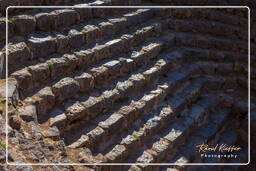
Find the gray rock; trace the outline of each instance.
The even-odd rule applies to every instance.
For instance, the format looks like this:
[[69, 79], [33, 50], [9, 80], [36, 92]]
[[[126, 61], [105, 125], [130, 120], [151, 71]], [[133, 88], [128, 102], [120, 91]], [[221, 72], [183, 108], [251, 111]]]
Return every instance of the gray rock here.
[[26, 42], [18, 42], [20, 43], [13, 44], [9, 44], [8, 47], [8, 63], [11, 64], [17, 64], [17, 61], [20, 61], [18, 62], [25, 63], [23, 62], [32, 58], [32, 54], [31, 54], [30, 50], [25, 43]]
[[48, 31], [52, 29], [53, 29], [54, 25], [54, 15], [53, 15], [49, 13], [40, 13], [36, 15], [35, 14], [36, 21], [36, 25], [37, 29], [41, 30], [42, 31]]
[[65, 127], [65, 123], [67, 119], [66, 115], [61, 109], [57, 108], [55, 108], [50, 114], [50, 126], [53, 127], [55, 126], [59, 128], [59, 129], [63, 129]]
[[33, 105], [29, 105], [27, 106], [23, 107], [25, 108], [20, 108], [18, 111], [19, 115], [24, 121], [28, 122], [32, 121], [37, 122], [37, 118], [36, 107]]

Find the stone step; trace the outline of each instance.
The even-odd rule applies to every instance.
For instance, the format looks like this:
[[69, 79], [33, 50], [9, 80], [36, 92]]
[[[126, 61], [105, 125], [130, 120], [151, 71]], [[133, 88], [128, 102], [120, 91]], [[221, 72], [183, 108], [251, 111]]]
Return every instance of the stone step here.
[[[236, 26], [242, 27], [246, 29], [248, 28], [248, 19], [247, 19], [243, 17], [232, 14], [227, 13], [223, 11], [217, 10], [213, 8], [202, 9], [200, 8], [176, 8], [171, 9], [167, 9], [163, 10], [164, 9], [159, 9], [157, 10], [157, 14], [162, 17], [170, 17], [178, 19], [202, 19], [202, 18], [213, 21], [219, 22]], [[239, 11], [239, 9], [236, 10]]]
[[[86, 72], [76, 74], [72, 79], [70, 78], [66, 79], [66, 78], [62, 79], [58, 82], [52, 86], [51, 90], [47, 88], [47, 90], [44, 88], [33, 96], [32, 95], [33, 102], [37, 107], [37, 112], [38, 116], [42, 116], [46, 114], [49, 109], [55, 104], [58, 104], [67, 99], [73, 96], [78, 93], [79, 90], [82, 94], [88, 92], [96, 87], [101, 87], [106, 84], [111, 80], [125, 74], [130, 73], [135, 70], [142, 66], [142, 63], [146, 65], [152, 63], [155, 58], [156, 60], [158, 54], [162, 48], [163, 42], [154, 40], [146, 42], [139, 47], [137, 51], [135, 51], [124, 58], [120, 58], [115, 60], [110, 60], [102, 64], [98, 67], [94, 67]], [[76, 86], [72, 88], [71, 94], [67, 93], [67, 86], [72, 85], [72, 83]], [[47, 98], [46, 92], [48, 92], [51, 94], [54, 101], [48, 101]], [[146, 74], [147, 78], [151, 76]], [[64, 86], [63, 82], [67, 82]], [[77, 87], [77, 82], [80, 85]], [[151, 73], [148, 71], [149, 75]]]
[[215, 136], [218, 132], [223, 126], [227, 118], [229, 113], [229, 109], [227, 108], [218, 108], [218, 109], [209, 113], [204, 120], [204, 122], [197, 128], [192, 130], [193, 132], [189, 134], [189, 139], [191, 140], [187, 143], [181, 146], [177, 149], [175, 153], [169, 155], [167, 158], [166, 162], [178, 163], [182, 165], [178, 167], [180, 168], [184, 168], [184, 165], [181, 164], [193, 162], [194, 162], [195, 157], [199, 156], [196, 145], [199, 145], [204, 143], [208, 144], [212, 138], [216, 137]]
[[[187, 99], [182, 102], [178, 104], [172, 104], [176, 102], [177, 98], [180, 98], [181, 95], [188, 94], [187, 90], [193, 87], [185, 86], [184, 91], [182, 91], [173, 95], [172, 98], [174, 100], [167, 100], [166, 104], [162, 105], [156, 110], [150, 114], [144, 115], [140, 119], [135, 122], [140, 123], [140, 127], [138, 124], [134, 123], [134, 124], [130, 126], [132, 130], [128, 132], [130, 132], [130, 134], [134, 129], [139, 131], [133, 131], [134, 132], [130, 135], [126, 136], [121, 136], [124, 137], [120, 143], [120, 145], [117, 145], [110, 151], [106, 154], [107, 158], [110, 158], [108, 162], [124, 162], [122, 161], [130, 162], [134, 162], [134, 157], [131, 157], [131, 153], [133, 152], [137, 153], [135, 149], [140, 149], [140, 146], [143, 146], [149, 138], [153, 138], [155, 134], [168, 125], [170, 121], [174, 120], [176, 116], [184, 105], [187, 105], [184, 103], [192, 103], [190, 102], [192, 101], [188, 99], [194, 98], [188, 96]], [[119, 146], [124, 146], [126, 150], [124, 152], [127, 156], [122, 160], [116, 161], [112, 161], [110, 157], [108, 156], [115, 156], [115, 148]], [[196, 96], [196, 93], [190, 90], [191, 95]], [[130, 160], [126, 159], [128, 155], [130, 156]], [[166, 107], [161, 107], [164, 106]], [[141, 126], [142, 123], [142, 128]]]
[[175, 19], [172, 18], [167, 21], [169, 28], [170, 29], [175, 31], [190, 32], [201, 33], [214, 35], [216, 36], [229, 38], [235, 40], [239, 40], [239, 39], [247, 41], [248, 37], [248, 31], [247, 29], [243, 29], [239, 27], [221, 23], [204, 19], [193, 19], [189, 20]]
[[[104, 105], [105, 110], [112, 107], [111, 103], [112, 104], [116, 101], [127, 98], [131, 95], [135, 95], [142, 94], [138, 92], [145, 87], [145, 84], [150, 81], [151, 83], [156, 82], [161, 75], [166, 72], [167, 72], [168, 67], [176, 61], [180, 56], [180, 55], [176, 53], [177, 54], [169, 54], [169, 61], [164, 61], [163, 59], [159, 59], [155, 64], [155, 65], [141, 74], [137, 74], [133, 75], [126, 80], [122, 82], [118, 82], [113, 90], [106, 91], [104, 92], [98, 97], [98, 101], [100, 101], [101, 100]], [[95, 118], [102, 112], [100, 107], [104, 106], [99, 104], [101, 103], [91, 103], [97, 99], [97, 98], [90, 97], [89, 99], [84, 101], [80, 101], [79, 103], [76, 103], [71, 106], [66, 110], [67, 119], [69, 122], [72, 121], [79, 119], [83, 119], [90, 120]], [[78, 106], [80, 106], [80, 112], [74, 110], [72, 113], [71, 110], [73, 105], [73, 109], [78, 109], [77, 105]], [[95, 109], [93, 113], [93, 115], [88, 111]], [[152, 73], [152, 69], [154, 69], [153, 71]], [[82, 104], [84, 105], [79, 105]]]
[[[172, 33], [175, 38], [175, 45], [179, 47], [181, 46], [185, 46], [198, 48], [216, 50], [221, 50], [233, 53], [237, 53], [237, 52], [248, 55], [248, 42], [246, 41], [241, 41], [239, 40], [235, 41], [235, 42], [230, 39], [224, 38], [214, 37], [214, 36], [197, 33], [181, 32], [172, 32]], [[252, 48], [254, 44], [251, 44], [251, 46]], [[226, 44], [225, 45], [225, 46], [222, 45]]]
[[62, 77], [73, 72], [78, 68], [85, 68], [90, 66], [101, 61], [102, 59], [107, 58], [125, 53], [132, 48], [131, 43], [135, 46], [143, 42], [147, 38], [149, 38], [157, 34], [157, 30], [161, 29], [161, 23], [152, 21], [144, 25], [144, 27], [135, 29], [127, 34], [124, 34], [116, 39], [107, 42], [103, 42], [99, 45], [96, 44], [93, 48], [91, 48], [84, 50], [82, 49], [78, 50], [72, 54], [64, 54], [63, 56], [59, 57], [52, 58], [42, 63], [35, 65], [34, 67], [30, 66], [30, 70], [26, 68], [15, 72], [10, 76], [17, 79], [18, 83], [18, 88], [22, 91], [29, 91], [35, 87], [33, 84], [35, 84], [33, 78], [33, 69], [39, 72], [34, 72], [34, 78], [39, 74], [44, 74], [38, 78], [40, 79], [47, 78], [56, 79]]
[[117, 16], [113, 16], [108, 18], [104, 20], [98, 19], [75, 26], [69, 28], [62, 32], [46, 33], [38, 33], [30, 34], [25, 37], [23, 41], [13, 41], [8, 47], [9, 51], [8, 58], [9, 68], [11, 72], [13, 67], [19, 61], [25, 64], [29, 61], [45, 60], [44, 58], [49, 58], [49, 56], [54, 56], [54, 54], [58, 53], [62, 54], [71, 50], [79, 48], [83, 46], [95, 43], [99, 43], [104, 40], [108, 39], [112, 36], [118, 33], [127, 32], [128, 28], [133, 28], [138, 25], [152, 18], [153, 14], [153, 11], [149, 9], [137, 9], [123, 12]]
[[[150, 75], [148, 71], [151, 71], [153, 67], [150, 69], [149, 69], [142, 74], [145, 79], [144, 81], [146, 82], [150, 80], [150, 81], [153, 85], [154, 80], [155, 80], [164, 72], [163, 68], [165, 67], [162, 67], [159, 71], [155, 70], [152, 75], [151, 73]], [[130, 112], [134, 111], [136, 109], [136, 102], [133, 102], [135, 103], [129, 104], [134, 106], [133, 108], [132, 106], [131, 109], [128, 109], [129, 108], [128, 106], [124, 107], [122, 107], [116, 112], [114, 112], [118, 114], [117, 115], [119, 115], [123, 112], [132, 111]], [[131, 117], [131, 119], [126, 118], [126, 120], [127, 124], [131, 122], [136, 118], [134, 114], [134, 117]], [[144, 98], [148, 97], [146, 96], [143, 98], [142, 96], [141, 100], [145, 103], [141, 103], [141, 105], [143, 104], [144, 106], [145, 107], [149, 105], [145, 101]], [[138, 79], [134, 80], [134, 82], [138, 85], [140, 84]], [[157, 100], [157, 94], [155, 96], [151, 95], [152, 97], [152, 101], [155, 97]], [[185, 74], [183, 72], [184, 76], [179, 79], [183, 79], [185, 78]], [[173, 56], [174, 59], [172, 63], [173, 63], [176, 57], [177, 56]], [[138, 93], [140, 89], [133, 89], [137, 91]], [[137, 107], [140, 104], [138, 100], [137, 104], [138, 102]], [[131, 76], [134, 78], [136, 78], [135, 75]], [[158, 93], [162, 94], [159, 88], [160, 93], [159, 91]], [[131, 93], [126, 94], [129, 95], [131, 95]], [[148, 77], [151, 75], [151, 80], [150, 78], [149, 80], [150, 77]], [[126, 116], [128, 117], [129, 112]], [[158, 65], [160, 64], [156, 64], [156, 66]], [[174, 83], [175, 82], [171, 83], [174, 84]], [[168, 89], [166, 86], [167, 89], [166, 92]], [[126, 111], [126, 107], [127, 109], [127, 111]], [[133, 109], [134, 110], [130, 110], [132, 109]], [[116, 114], [112, 114], [115, 115], [116, 115]], [[159, 61], [161, 61], [160, 59]], [[168, 68], [167, 66], [166, 68]], [[182, 74], [181, 72], [180, 74]], [[145, 75], [149, 75], [147, 76]], [[165, 87], [164, 85], [163, 87]], [[137, 92], [136, 94], [138, 94]], [[129, 97], [128, 95], [127, 97]], [[150, 97], [149, 99], [151, 99]], [[152, 104], [151, 102], [150, 104]], [[122, 115], [124, 115], [123, 113]], [[76, 142], [75, 144], [77, 144]], [[157, 93], [157, 90], [156, 92]]]

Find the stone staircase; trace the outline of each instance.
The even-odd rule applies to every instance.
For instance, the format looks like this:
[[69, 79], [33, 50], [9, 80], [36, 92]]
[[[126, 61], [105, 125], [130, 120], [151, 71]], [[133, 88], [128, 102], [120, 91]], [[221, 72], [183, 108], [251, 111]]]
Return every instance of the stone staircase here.
[[[217, 9], [170, 9], [120, 8], [114, 10], [110, 8], [74, 8], [70, 9], [30, 9], [11, 10], [9, 19], [8, 70], [8, 78], [4, 78], [0, 87], [4, 87], [4, 79], [8, 79], [9, 93], [9, 145], [10, 161], [57, 163], [139, 163], [138, 165], [122, 166], [89, 166], [85, 169], [100, 170], [194, 170], [193, 166], [183, 166], [184, 163], [199, 163], [230, 162], [232, 159], [204, 158], [200, 157], [195, 144], [206, 143], [213, 146], [222, 143], [240, 146], [239, 159], [231, 162], [247, 162], [247, 152], [248, 90], [247, 86], [248, 66], [248, 44], [247, 19], [244, 11]], [[97, 1], [88, 2], [70, 1], [72, 5], [118, 5], [118, 1], [105, 2]], [[180, 166], [151, 166], [142, 163], [178, 163]], [[3, 44], [3, 56], [5, 56], [5, 30], [1, 29], [0, 38]], [[127, 1], [127, 5], [145, 5], [142, 1]], [[255, 84], [255, 68], [251, 68], [252, 84]], [[255, 95], [251, 101], [251, 111], [255, 113]], [[251, 52], [251, 63], [255, 63], [255, 52]], [[5, 28], [5, 22], [1, 19], [0, 28]], [[255, 42], [251, 42], [251, 48], [255, 48]], [[256, 91], [255, 87], [251, 87], [252, 94]], [[48, 2], [42, 0], [40, 5]]]

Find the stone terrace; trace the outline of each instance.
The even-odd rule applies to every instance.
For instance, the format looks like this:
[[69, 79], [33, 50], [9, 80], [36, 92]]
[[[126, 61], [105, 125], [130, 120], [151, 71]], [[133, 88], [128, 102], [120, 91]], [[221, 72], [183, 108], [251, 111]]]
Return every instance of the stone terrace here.
[[[146, 170], [191, 170], [195, 169], [181, 164], [195, 162], [215, 163], [236, 162], [247, 162], [248, 114], [248, 90], [247, 86], [248, 66], [248, 31], [247, 9], [228, 10], [224, 9], [168, 9], [122, 8], [116, 9], [84, 8], [61, 9], [11, 10], [9, 19], [8, 70], [8, 78], [5, 78], [3, 71], [0, 87], [5, 89], [5, 79], [8, 79], [8, 84], [9, 162], [50, 163], [139, 163], [138, 165], [124, 166], [92, 166], [69, 168], [71, 167], [55, 168], [70, 170]], [[238, 159], [201, 158], [195, 146], [204, 143], [211, 145], [224, 143], [241, 147]], [[5, 57], [5, 22], [3, 17], [0, 23], [0, 37], [3, 49], [1, 55]], [[85, 3], [69, 1], [74, 5], [112, 5], [118, 2], [102, 2], [96, 1]], [[140, 163], [178, 163], [180, 166], [160, 166], [140, 165]], [[4, 126], [4, 93], [1, 89], [1, 126]], [[252, 96], [251, 115], [256, 116], [255, 96]], [[145, 5], [139, 1], [127, 1], [127, 5]], [[252, 85], [255, 85], [255, 68], [251, 68]], [[5, 151], [0, 147], [0, 161], [4, 161]], [[251, 63], [255, 63], [255, 52], [251, 53]], [[2, 131], [0, 141], [4, 140], [5, 131]], [[256, 48], [255, 42], [251, 42], [251, 48]], [[251, 92], [255, 93], [255, 86], [251, 86]], [[235, 171], [240, 166], [232, 166]], [[219, 170], [227, 168], [223, 165]], [[45, 4], [42, 0], [38, 4]]]

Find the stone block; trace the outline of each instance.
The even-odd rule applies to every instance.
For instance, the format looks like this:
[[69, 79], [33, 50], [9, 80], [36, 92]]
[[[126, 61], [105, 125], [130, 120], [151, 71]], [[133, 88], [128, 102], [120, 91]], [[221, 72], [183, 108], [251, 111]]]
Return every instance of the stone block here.
[[68, 34], [69, 40], [69, 45], [74, 48], [76, 48], [81, 47], [84, 43], [85, 39], [84, 41], [84, 35], [83, 33], [78, 31], [74, 29], [71, 29]]
[[22, 108], [21, 107], [18, 111], [19, 115], [22, 119], [23, 120], [26, 122], [28, 122], [32, 121], [37, 122], [37, 116], [36, 107], [33, 105], [29, 105], [27, 106], [26, 106]]
[[86, 43], [89, 43], [87, 44], [95, 42], [99, 37], [100, 33], [100, 30], [97, 26], [93, 25], [87, 25], [83, 28], [82, 33], [86, 34], [85, 35], [85, 39]]
[[63, 53], [64, 52], [68, 51], [69, 47], [69, 37], [62, 34], [57, 34], [56, 37], [56, 48], [57, 52]]
[[11, 77], [13, 77], [17, 80], [18, 84], [18, 89], [23, 90], [27, 90], [33, 87], [32, 78], [31, 72], [30, 74], [27, 69], [23, 69], [18, 71], [17, 71], [11, 74]]
[[98, 24], [98, 26], [100, 30], [103, 34], [102, 35], [102, 39], [107, 38], [108, 38], [115, 33], [115, 28], [113, 24], [109, 22], [102, 22]]
[[54, 15], [53, 15], [49, 13], [40, 13], [35, 15], [36, 23], [36, 28], [41, 31], [49, 31], [54, 28]]
[[109, 69], [109, 73], [110, 75], [114, 75], [119, 74], [120, 70], [120, 65], [121, 67], [120, 63], [121, 62], [117, 60], [113, 60], [109, 62], [108, 62], [102, 65], [108, 68]]
[[18, 61], [22, 63], [24, 63], [24, 61], [30, 60], [32, 57], [32, 55], [29, 48], [28, 47], [25, 42], [21, 42], [13, 44], [8, 44], [8, 63], [12, 65], [15, 64], [17, 64], [17, 60]]
[[37, 111], [38, 117], [42, 117], [42, 116], [46, 115], [49, 110], [52, 109], [55, 104], [55, 96], [52, 91], [50, 87], [46, 87], [42, 89], [39, 92], [33, 96], [35, 98], [36, 102]]
[[[76, 103], [67, 108], [65, 113], [66, 113], [67, 118], [69, 121], [73, 121], [77, 119], [82, 118], [84, 117], [86, 113], [86, 108], [81, 104], [83, 103], [77, 102]], [[87, 117], [89, 117], [88, 115]]]
[[116, 86], [116, 88], [120, 93], [122, 97], [127, 97], [125, 96], [131, 95], [132, 91], [133, 93], [133, 88], [134, 86], [132, 82], [128, 80], [123, 82], [118, 82]]
[[116, 145], [110, 152], [106, 154], [106, 156], [110, 162], [117, 163], [123, 161], [128, 154], [127, 155], [127, 151], [125, 147], [126, 146], [120, 145]]
[[110, 134], [117, 131], [120, 127], [121, 128], [124, 122], [124, 116], [119, 114], [113, 113], [115, 114], [113, 114], [108, 118], [104, 121], [100, 122], [99, 125], [100, 127], [107, 131], [108, 134]]
[[94, 78], [96, 86], [97, 85], [101, 85], [108, 79], [109, 73], [109, 69], [107, 67], [101, 66], [100, 67], [94, 68], [93, 67], [90, 71], [90, 74], [92, 74]]
[[113, 40], [112, 40], [106, 43], [106, 44], [109, 48], [110, 50], [110, 54], [113, 56], [119, 55], [124, 51], [123, 46], [123, 40], [121, 39], [115, 39]]
[[14, 17], [13, 18], [13, 22], [15, 25], [15, 29], [17, 32], [17, 34], [24, 35], [24, 34], [28, 34], [34, 32], [36, 27], [36, 21], [34, 17], [27, 15], [19, 15]]
[[85, 92], [90, 90], [93, 89], [94, 85], [94, 78], [92, 77], [93, 76], [87, 73], [84, 73], [79, 76], [76, 76], [74, 79], [79, 83], [80, 87], [80, 91]]
[[106, 58], [110, 57], [110, 53], [109, 49], [110, 50], [108, 46], [106, 45], [99, 45], [95, 46], [92, 50], [94, 52], [93, 59], [94, 63], [98, 62]]
[[81, 67], [86, 67], [94, 63], [95, 63], [94, 55], [94, 51], [93, 51], [89, 49], [90, 50], [82, 50], [78, 52], [76, 52], [74, 53], [77, 58], [81, 60]]
[[62, 130], [66, 127], [67, 117], [65, 113], [60, 109], [58, 108], [54, 108], [56, 109], [52, 110], [50, 114], [49, 125], [52, 127], [56, 126], [58, 129]]
[[68, 77], [60, 80], [60, 81], [53, 85], [52, 90], [55, 96], [56, 96], [56, 100], [57, 102], [61, 102], [65, 100], [74, 96], [79, 90], [79, 83], [73, 79]]
[[89, 99], [83, 102], [81, 102], [84, 106], [86, 108], [86, 112], [92, 117], [90, 118], [95, 118], [96, 116], [102, 112], [103, 108], [104, 102], [103, 98], [97, 97], [91, 97], [93, 96], [89, 97]]
[[63, 9], [59, 10], [56, 10], [51, 13], [55, 15], [55, 24], [56, 28], [60, 28], [67, 27], [73, 25], [79, 20], [79, 16], [77, 12], [75, 10], [69, 9]]
[[54, 40], [51, 36], [44, 34], [32, 34], [28, 36], [28, 38], [27, 42], [30, 49], [33, 55], [33, 58], [47, 57], [51, 54], [55, 52], [56, 52], [56, 43], [55, 38]]
[[42, 63], [37, 65], [31, 66], [28, 67], [28, 71], [32, 74], [32, 78], [35, 85], [39, 85], [50, 79], [50, 70], [47, 64], [46, 63]]
[[116, 89], [112, 89], [114, 90], [104, 91], [102, 95], [104, 99], [104, 106], [112, 106], [116, 100], [120, 98], [120, 94], [118, 90]]

